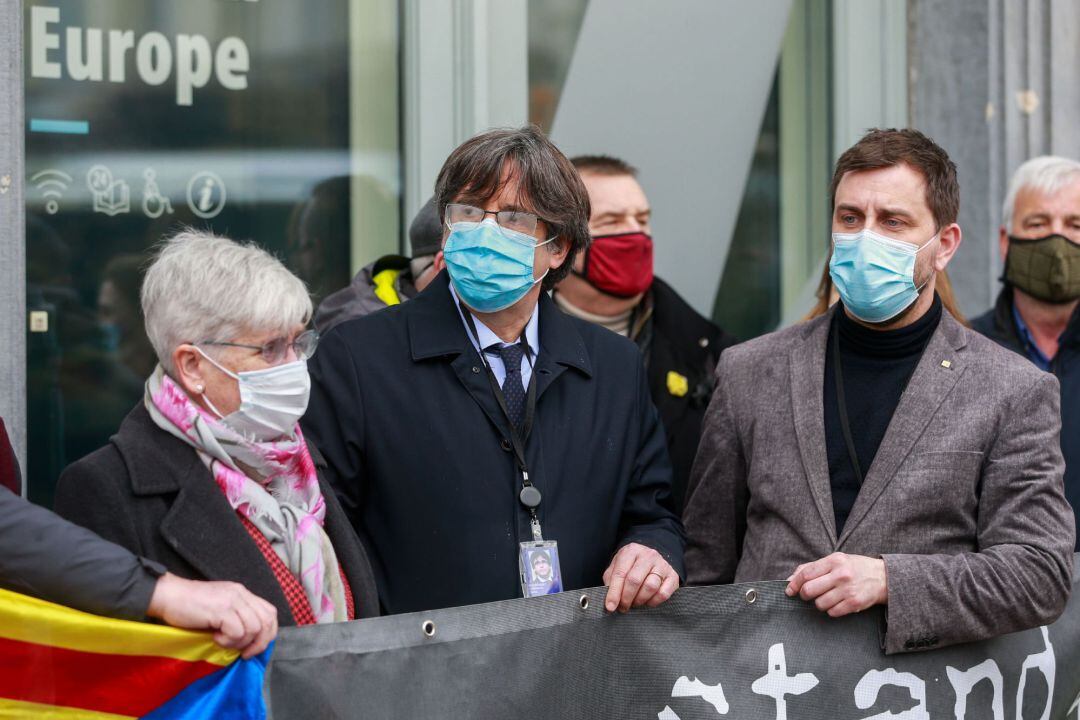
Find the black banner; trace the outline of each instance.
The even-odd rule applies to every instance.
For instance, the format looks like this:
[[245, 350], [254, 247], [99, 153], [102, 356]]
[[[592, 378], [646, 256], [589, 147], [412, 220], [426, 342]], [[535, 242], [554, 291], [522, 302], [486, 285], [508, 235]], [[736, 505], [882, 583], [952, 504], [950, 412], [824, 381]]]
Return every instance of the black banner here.
[[603, 588], [335, 625], [282, 630], [268, 670], [265, 691], [271, 718], [468, 718], [477, 720], [599, 718], [686, 720], [721, 717], [820, 720], [925, 720], [933, 718], [1080, 720], [1080, 599], [1074, 599], [1056, 624], [983, 642], [889, 657], [881, 651], [884, 612], [874, 611], [835, 620], [783, 592], [784, 582], [682, 589], [661, 608], [611, 616], [603, 611]]

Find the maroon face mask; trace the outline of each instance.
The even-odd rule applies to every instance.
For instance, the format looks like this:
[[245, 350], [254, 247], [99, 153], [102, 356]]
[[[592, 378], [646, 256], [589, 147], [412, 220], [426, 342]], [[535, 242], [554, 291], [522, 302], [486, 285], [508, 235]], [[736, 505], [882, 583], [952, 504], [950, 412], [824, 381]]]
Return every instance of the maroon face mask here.
[[618, 297], [629, 298], [642, 293], [649, 289], [653, 281], [653, 241], [649, 234], [640, 232], [593, 236], [590, 248], [586, 251], [583, 271], [580, 275], [588, 282], [602, 292]]

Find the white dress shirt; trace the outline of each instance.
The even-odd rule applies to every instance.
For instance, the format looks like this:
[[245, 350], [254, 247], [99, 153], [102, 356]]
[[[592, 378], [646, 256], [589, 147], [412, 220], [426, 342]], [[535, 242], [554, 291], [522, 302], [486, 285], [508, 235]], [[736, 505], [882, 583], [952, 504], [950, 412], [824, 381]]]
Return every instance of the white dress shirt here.
[[[467, 335], [479, 354], [493, 345], [504, 347], [516, 344], [505, 342], [486, 326], [475, 314], [471, 313], [479, 340], [479, 346], [462, 312], [462, 304], [451, 282], [450, 291]], [[530, 319], [525, 328], [524, 335], [532, 356], [531, 360], [527, 354], [523, 354], [520, 368], [523, 388], [528, 388], [532, 374], [532, 366], [540, 351], [538, 331], [538, 323], [539, 303], [536, 304]], [[484, 353], [487, 362], [501, 388], [505, 380], [506, 370], [501, 355], [495, 351]]]

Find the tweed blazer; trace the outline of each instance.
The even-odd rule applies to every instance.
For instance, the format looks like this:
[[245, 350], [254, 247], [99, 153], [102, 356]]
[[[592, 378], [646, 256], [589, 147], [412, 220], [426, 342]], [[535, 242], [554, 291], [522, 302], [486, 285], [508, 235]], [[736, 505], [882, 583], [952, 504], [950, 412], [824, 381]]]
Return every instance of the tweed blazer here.
[[1052, 622], [1063, 610], [1071, 587], [1074, 517], [1064, 496], [1058, 380], [959, 323], [945, 311], [897, 407], [841, 535], [836, 534], [825, 440], [823, 395], [826, 348], [834, 309], [824, 316], [725, 350], [717, 369], [717, 385], [707, 413], [684, 516], [688, 542], [685, 560], [690, 584], [785, 580], [798, 565], [837, 552], [883, 558], [889, 590], [883, 648], [888, 653], [926, 649], [981, 639]]

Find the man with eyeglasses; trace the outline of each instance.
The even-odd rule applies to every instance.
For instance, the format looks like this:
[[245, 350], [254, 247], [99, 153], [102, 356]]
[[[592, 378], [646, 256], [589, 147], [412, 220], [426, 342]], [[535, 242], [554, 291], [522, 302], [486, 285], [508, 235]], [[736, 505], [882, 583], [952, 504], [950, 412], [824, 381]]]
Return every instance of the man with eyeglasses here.
[[[341, 324], [327, 333], [310, 365], [313, 382], [311, 402], [302, 426], [327, 460], [327, 474], [372, 557], [384, 611], [397, 613], [529, 596], [526, 567], [537, 550], [547, 552], [565, 590], [608, 583], [607, 610], [662, 604], [681, 583], [683, 534], [670, 497], [671, 470], [661, 423], [650, 397], [640, 354], [631, 341], [560, 312], [545, 292], [567, 274], [575, 256], [588, 245], [589, 198], [573, 166], [537, 129], [495, 130], [470, 139], [451, 154], [437, 179], [435, 197], [444, 225], [442, 250], [436, 255], [437, 278], [411, 302]], [[461, 560], [451, 565], [441, 561], [448, 553]]]

